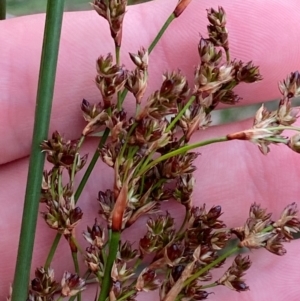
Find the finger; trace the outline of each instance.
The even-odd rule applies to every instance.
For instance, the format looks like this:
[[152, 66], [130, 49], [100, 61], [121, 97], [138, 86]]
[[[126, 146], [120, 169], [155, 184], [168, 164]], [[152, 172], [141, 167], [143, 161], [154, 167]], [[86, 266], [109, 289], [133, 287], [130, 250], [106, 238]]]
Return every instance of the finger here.
[[[207, 146], [197, 150], [201, 153], [197, 160], [196, 183], [193, 196], [194, 204], [201, 207], [205, 202], [208, 209], [214, 205], [221, 205], [224, 213], [222, 217], [228, 227], [235, 227], [243, 225], [247, 218], [250, 205], [255, 202], [272, 211], [274, 220], [278, 218], [283, 208], [290, 203], [297, 201], [300, 191], [299, 185], [295, 185], [300, 173], [297, 163], [300, 156], [283, 146], [272, 147], [271, 153], [267, 156], [263, 156], [254, 145], [249, 143], [232, 141], [224, 143]], [[0, 190], [0, 199], [2, 200], [0, 245], [10, 247], [0, 248], [0, 265], [2, 269], [3, 280], [0, 284], [0, 295], [7, 294], [7, 283], [12, 281], [21, 218], [22, 204], [24, 198], [28, 159], [23, 159], [3, 166], [0, 175], [0, 182], [6, 189]], [[113, 189], [113, 170], [99, 162], [92, 174], [78, 204], [84, 212], [83, 219], [76, 230], [77, 237], [84, 249], [88, 244], [82, 240], [81, 234], [88, 224], [91, 227], [99, 209], [97, 201], [98, 190]], [[294, 284], [296, 280], [299, 267], [296, 252], [293, 246], [293, 253], [288, 255], [289, 268], [281, 271], [282, 265], [277, 269], [276, 264], [282, 260], [274, 255], [274, 269], [276, 268], [276, 277], [264, 270], [271, 265], [272, 257], [264, 257], [263, 253], [254, 253], [259, 262], [256, 266], [257, 274], [263, 277], [255, 280], [263, 282], [250, 282], [251, 287], [269, 284], [275, 278], [277, 292], [283, 293], [282, 279]], [[54, 236], [53, 231], [49, 230], [40, 217], [38, 225], [33, 269], [43, 264]], [[66, 242], [63, 238], [53, 265], [58, 280], [65, 269], [73, 270]], [[221, 136], [248, 126], [247, 122], [243, 122], [209, 129], [198, 133], [194, 140], [199, 140]], [[146, 216], [124, 232], [126, 238], [137, 243], [146, 231]], [[184, 209], [180, 204], [173, 202], [163, 204], [162, 209], [169, 211], [179, 227], [184, 215]], [[91, 140], [82, 151], [82, 154], [91, 152], [96, 146]], [[258, 295], [256, 289], [253, 296], [251, 289], [249, 300], [266, 300], [253, 298]], [[291, 289], [292, 294], [300, 293], [298, 285]], [[233, 292], [228, 292], [228, 296], [235, 296]], [[82, 175], [77, 177], [77, 183]], [[253, 274], [246, 278], [251, 279]], [[294, 265], [289, 260], [295, 261]], [[262, 261], [258, 260], [262, 255]], [[45, 209], [41, 207], [41, 212]]]
[[[252, 60], [261, 67], [264, 82], [244, 86], [238, 90], [244, 99], [243, 104], [271, 99], [278, 97], [277, 82], [285, 77], [287, 73], [296, 68], [295, 64], [299, 59], [299, 45], [293, 42], [298, 39], [298, 25], [297, 0], [290, 1], [288, 6], [285, 1], [265, 1], [261, 3], [224, 1], [193, 1], [180, 18], [173, 23], [153, 53], [150, 60], [150, 83], [149, 92], [160, 85], [162, 71], [179, 68], [189, 77], [191, 84], [193, 69], [198, 63], [197, 45], [199, 38], [199, 33], [206, 37], [206, 7], [223, 5], [227, 12], [232, 56], [246, 61]], [[1, 100], [0, 121], [0, 136], [5, 138], [5, 143], [1, 143], [1, 153], [0, 164], [16, 159], [29, 154], [33, 123], [37, 83], [44, 22], [44, 14], [8, 20], [0, 23], [0, 40], [6, 42], [1, 44], [0, 61], [1, 75], [0, 80]], [[66, 13], [64, 18], [51, 125], [51, 131], [58, 130], [71, 138], [77, 138], [82, 128], [79, 106], [84, 97], [93, 103], [101, 100], [93, 80], [95, 75], [95, 60], [98, 55], [114, 51], [106, 22], [94, 12]], [[136, 52], [140, 46], [147, 47], [176, 4], [176, 0], [162, 0], [128, 8], [124, 28], [124, 42], [122, 48], [122, 61], [129, 62], [127, 51]], [[131, 113], [133, 110], [133, 101], [124, 105]]]

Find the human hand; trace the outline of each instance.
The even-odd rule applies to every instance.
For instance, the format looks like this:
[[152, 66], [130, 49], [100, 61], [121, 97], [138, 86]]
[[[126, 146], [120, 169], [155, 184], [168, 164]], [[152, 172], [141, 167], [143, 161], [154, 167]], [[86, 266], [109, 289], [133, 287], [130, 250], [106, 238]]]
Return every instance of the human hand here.
[[[297, 68], [299, 58], [297, 1], [266, 1], [258, 3], [219, 0], [215, 1], [194, 1], [180, 17], [171, 26], [151, 55], [149, 68], [150, 80], [149, 91], [159, 86], [163, 71], [178, 68], [192, 80], [193, 69], [199, 62], [197, 47], [200, 33], [206, 35], [206, 8], [222, 5], [227, 12], [230, 43], [232, 56], [245, 61], [253, 60], [254, 64], [260, 66], [264, 81], [240, 87], [236, 90], [243, 98], [241, 105], [270, 100], [281, 97], [276, 84]], [[1, 237], [0, 260], [1, 274], [0, 295], [5, 296], [8, 292], [8, 284], [12, 282], [19, 234], [27, 173], [28, 157], [30, 149], [44, 18], [43, 14], [0, 22], [0, 40], [3, 41], [0, 54], [1, 75], [0, 80], [1, 93], [0, 128], [1, 143], [0, 198], [2, 206], [0, 228]], [[229, 227], [242, 225], [247, 217], [248, 209], [253, 202], [260, 203], [277, 217], [286, 205], [297, 200], [300, 190], [296, 183], [300, 173], [297, 167], [299, 156], [283, 146], [273, 147], [266, 158], [251, 144], [244, 142], [230, 142], [220, 145], [211, 145], [200, 150], [201, 154], [197, 161], [198, 169], [196, 173], [197, 184], [194, 193], [195, 205], [206, 203], [208, 207], [220, 204], [225, 212], [224, 219]], [[67, 13], [64, 20], [50, 132], [57, 130], [72, 140], [79, 136], [84, 125], [79, 108], [82, 97], [93, 103], [99, 101], [99, 93], [93, 81], [95, 74], [95, 60], [98, 55], [111, 52], [113, 47], [106, 23], [95, 12]], [[209, 295], [210, 300], [228, 299], [233, 300], [298, 300], [300, 295], [298, 280], [300, 242], [296, 241], [286, 247], [288, 253], [282, 259], [261, 249], [250, 254], [253, 264], [246, 276], [247, 283], [251, 290], [240, 294], [221, 288], [214, 289], [216, 295]], [[126, 52], [136, 52], [140, 47], [149, 45], [158, 30], [178, 1], [164, 0], [129, 8], [125, 20], [123, 51], [122, 59], [126, 65], [129, 61]], [[98, 191], [112, 186], [111, 171], [99, 163], [78, 203], [85, 215], [76, 235], [80, 236], [81, 230], [92, 224], [99, 207], [96, 200]], [[33, 268], [43, 265], [54, 236], [40, 218], [37, 231], [36, 245], [33, 256]], [[248, 128], [252, 121], [244, 121], [224, 126], [214, 127], [196, 134], [193, 140], [202, 140], [208, 137], [215, 137]], [[63, 240], [53, 264], [58, 280], [65, 269], [73, 270], [67, 245]], [[125, 232], [127, 237], [137, 241], [145, 232], [145, 220], [141, 220]], [[182, 207], [175, 205], [170, 209], [175, 218], [182, 218]], [[84, 149], [91, 154], [96, 144], [91, 140]], [[139, 300], [156, 300], [155, 295], [147, 294]], [[133, 113], [133, 103], [128, 99], [126, 108]]]

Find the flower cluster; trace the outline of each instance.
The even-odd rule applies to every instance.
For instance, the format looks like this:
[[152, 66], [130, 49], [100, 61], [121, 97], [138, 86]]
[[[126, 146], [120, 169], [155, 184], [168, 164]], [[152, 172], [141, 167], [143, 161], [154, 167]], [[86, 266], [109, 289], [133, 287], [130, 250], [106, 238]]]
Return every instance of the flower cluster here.
[[[113, 170], [112, 186], [98, 193], [100, 222], [96, 217], [94, 224], [82, 234], [88, 244], [83, 258], [90, 274], [101, 285], [99, 300], [120, 300], [135, 301], [140, 292], [159, 290], [159, 300], [165, 301], [184, 300], [204, 300], [210, 295], [209, 288], [222, 285], [239, 292], [248, 290], [244, 277], [251, 264], [249, 257], [237, 255], [232, 264], [222, 277], [214, 281], [212, 270], [221, 267], [230, 255], [243, 248], [253, 249], [262, 247], [275, 254], [282, 255], [286, 252], [281, 243], [292, 240], [294, 233], [299, 232], [300, 224], [295, 203], [287, 206], [278, 220], [274, 222], [269, 214], [257, 204], [251, 205], [249, 217], [242, 227], [228, 229], [221, 219], [222, 209], [217, 205], [209, 209], [205, 206], [193, 207], [192, 196], [195, 184], [194, 171], [199, 153], [192, 151], [198, 144], [189, 143], [195, 132], [207, 128], [211, 122], [211, 112], [221, 103], [235, 105], [240, 99], [233, 90], [239, 83], [252, 83], [262, 79], [258, 67], [252, 63], [230, 58], [230, 51], [225, 10], [221, 7], [208, 10], [208, 38], [201, 37], [198, 46], [200, 61], [194, 72], [194, 88], [190, 89], [186, 78], [180, 71], [164, 72], [160, 87], [145, 99], [148, 79], [149, 49], [141, 48], [135, 53], [128, 54], [135, 66], [133, 70], [127, 70], [119, 61], [123, 22], [127, 0], [95, 0], [92, 4], [97, 13], [108, 21], [112, 37], [115, 43], [116, 57], [111, 54], [99, 56], [96, 62], [97, 75], [95, 81], [100, 93], [101, 101], [95, 105], [84, 99], [80, 107], [86, 124], [78, 141], [67, 141], [56, 131], [50, 140], [42, 141], [41, 146], [53, 168], [44, 172], [41, 199], [48, 210], [42, 214], [48, 226], [67, 238], [73, 256], [78, 250], [75, 238], [75, 230], [84, 213], [75, 204], [80, 193], [74, 192], [74, 178], [87, 162], [87, 156], [80, 156], [79, 151], [84, 140], [91, 136], [101, 136], [100, 142], [90, 167], [98, 156]], [[300, 74], [294, 71], [279, 87], [283, 97], [276, 111], [270, 112], [263, 106], [257, 111], [252, 129], [227, 135], [221, 141], [237, 139], [250, 140], [258, 145], [263, 154], [268, 152], [270, 143], [283, 143], [300, 153], [300, 135], [287, 139], [281, 134], [297, 120], [298, 110], [291, 107], [291, 98], [300, 95]], [[84, 289], [86, 281], [75, 274], [65, 273], [59, 286], [55, 281], [52, 269], [39, 268], [31, 285], [28, 301], [48, 296], [51, 301], [54, 293], [60, 293], [62, 297], [74, 296]], [[149, 215], [145, 228], [146, 233], [133, 242], [122, 240], [121, 233], [133, 225], [140, 217]], [[179, 226], [169, 212], [161, 213], [161, 203], [175, 199], [182, 206], [185, 217]], [[128, 92], [132, 94], [136, 104], [136, 110], [133, 116], [128, 116], [123, 103]], [[173, 13], [173, 17], [178, 17], [191, 0], [180, 0]], [[222, 254], [233, 236], [238, 237], [239, 243], [230, 253]], [[69, 181], [65, 184], [65, 171]]]
[[[81, 157], [78, 151], [78, 142], [65, 141], [61, 135], [57, 132], [55, 132], [50, 140], [44, 141], [41, 145], [42, 150], [47, 153], [47, 160], [54, 165], [50, 171], [44, 171], [42, 185], [41, 202], [46, 203], [47, 212], [43, 212], [42, 214], [49, 227], [56, 230], [67, 237], [72, 234], [72, 231], [81, 219], [83, 214], [80, 208], [75, 206], [75, 200], [73, 190], [73, 185], [75, 174], [82, 169], [85, 164], [87, 159], [87, 155]], [[68, 171], [69, 181], [65, 186], [62, 181], [64, 170]]]
[[296, 134], [289, 138], [282, 135], [283, 131], [287, 129], [292, 129], [291, 126], [296, 122], [299, 115], [299, 108], [293, 108], [291, 104], [291, 98], [298, 96], [297, 90], [300, 90], [300, 76], [298, 70], [297, 72], [293, 72], [288, 76], [286, 80], [279, 84], [279, 88], [283, 96], [279, 103], [278, 109], [271, 112], [266, 109], [263, 104], [256, 113], [252, 128], [248, 130], [227, 135], [228, 139], [234, 139], [249, 140], [256, 144], [264, 155], [270, 151], [269, 144], [276, 144], [280, 143], [285, 144], [295, 152], [299, 152], [299, 134]]
[[279, 219], [275, 222], [271, 220], [271, 213], [266, 213], [266, 209], [261, 209], [259, 205], [253, 204], [250, 209], [249, 217], [243, 227], [232, 229], [232, 233], [236, 234], [240, 241], [239, 245], [242, 247], [253, 248], [257, 248], [264, 247], [269, 251], [277, 255], [284, 255], [286, 251], [281, 243], [287, 242], [294, 238], [291, 234], [299, 232], [300, 225], [300, 221], [297, 215], [297, 205], [293, 203], [287, 206], [283, 211]]
[[44, 301], [42, 300], [50, 301], [55, 300], [54, 298], [55, 294], [60, 294], [61, 297], [69, 297], [77, 295], [80, 292], [85, 289], [85, 281], [78, 276], [78, 275], [67, 272], [65, 272], [62, 278], [60, 286], [54, 279], [54, 270], [50, 268], [46, 269], [42, 267], [35, 270], [35, 278], [31, 282], [30, 290], [28, 296], [27, 301]]
[[249, 256], [242, 257], [241, 255], [238, 255], [235, 259], [231, 266], [224, 274], [216, 283], [220, 285], [223, 285], [231, 289], [239, 292], [248, 290], [249, 288], [245, 283], [243, 279], [242, 280], [243, 275], [244, 277], [245, 271], [249, 269], [251, 265], [251, 260], [250, 262]]
[[127, 0], [115, 0], [111, 1], [99, 0], [94, 0], [92, 4], [93, 7], [97, 13], [108, 21], [110, 27], [111, 35], [114, 40], [116, 46], [119, 47], [121, 46], [122, 34], [122, 30], [123, 20], [125, 15], [127, 3]]

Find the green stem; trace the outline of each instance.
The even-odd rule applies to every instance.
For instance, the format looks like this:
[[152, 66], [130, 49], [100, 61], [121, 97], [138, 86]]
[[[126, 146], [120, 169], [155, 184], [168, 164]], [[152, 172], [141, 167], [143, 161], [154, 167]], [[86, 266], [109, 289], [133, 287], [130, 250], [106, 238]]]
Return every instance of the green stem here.
[[226, 56], [226, 60], [229, 65], [230, 62], [230, 54], [229, 49], [225, 49]]
[[105, 301], [107, 298], [110, 290], [111, 282], [111, 272], [113, 264], [117, 255], [118, 248], [119, 246], [120, 236], [120, 232], [113, 231], [112, 230], [111, 235], [109, 242], [109, 253], [105, 267], [105, 270], [102, 282], [100, 294], [98, 300], [99, 301]]
[[[120, 66], [120, 46], [115, 46], [115, 53], [116, 61], [116, 65]], [[120, 111], [122, 107], [121, 96], [122, 94], [120, 90], [117, 94], [117, 107], [119, 111]]]
[[52, 244], [48, 255], [44, 266], [45, 269], [48, 269], [52, 261], [56, 250], [60, 240], [61, 236], [61, 234], [59, 233], [57, 233]]
[[119, 301], [128, 300], [126, 299], [136, 293], [136, 290], [132, 290], [128, 292], [120, 298], [115, 301]]
[[213, 282], [213, 283], [201, 286], [201, 289], [206, 290], [204, 289], [211, 288], [215, 287], [219, 285], [217, 282]]
[[[71, 252], [74, 265], [76, 274], [79, 276], [80, 274], [79, 264], [78, 263], [77, 252], [73, 252], [73, 251]], [[80, 301], [81, 301], [81, 292], [79, 292], [76, 297], [77, 297], [77, 300]], [[73, 238], [72, 236], [71, 240]]]
[[[76, 203], [80, 196], [83, 190], [84, 186], [85, 186], [90, 175], [95, 166], [97, 161], [99, 157], [99, 154], [98, 149], [97, 149], [94, 154], [92, 159], [82, 179], [76, 191], [75, 196], [75, 203]], [[110, 131], [108, 128], [106, 128], [101, 139], [99, 143], [98, 148], [102, 148], [102, 147], [106, 141], [109, 135]]]
[[[148, 48], [148, 53], [150, 56], [150, 54], [153, 50], [169, 26], [176, 17], [175, 16], [173, 12], [168, 18], [161, 28], [156, 36]], [[129, 90], [125, 89], [121, 92], [119, 103], [122, 105], [126, 96]]]
[[70, 180], [71, 187], [73, 188], [75, 177], [76, 172], [77, 164], [78, 159], [80, 156], [79, 152], [78, 152], [83, 143], [85, 139], [85, 136], [81, 136], [81, 137], [77, 146], [77, 154], [76, 152], [72, 168]]
[[215, 143], [229, 141], [227, 137], [225, 135], [224, 137], [220, 137], [207, 140], [187, 145], [184, 146], [159, 157], [151, 162], [146, 166], [140, 169], [136, 176], [140, 176], [160, 162], [168, 159], [169, 158], [179, 155], [193, 149], [207, 145]]
[[288, 144], [289, 139], [288, 141], [288, 139], [280, 138], [267, 137], [265, 138], [264, 139], [264, 140], [276, 143]]
[[150, 45], [148, 49], [149, 54], [150, 54], [157, 44], [159, 40], [160, 40], [162, 36], [165, 32], [171, 23], [176, 17], [175, 16], [173, 12], [168, 18], [156, 36], [153, 41]]
[[278, 130], [289, 130], [300, 131], [300, 127], [288, 126], [278, 126], [274, 127], [269, 127], [265, 129], [273, 131]]
[[50, 118], [58, 54], [64, 4], [64, 0], [48, 0], [45, 25], [43, 45], [36, 103], [35, 118], [32, 143], [24, 205], [21, 229], [13, 286], [12, 301], [26, 300], [28, 296], [28, 288], [30, 271], [38, 211], [44, 163], [44, 153], [41, 152], [39, 145], [43, 140], [47, 139]]
[[184, 219], [180, 228], [178, 232], [177, 233], [176, 238], [177, 236], [180, 240], [182, 237], [183, 235], [184, 237], [185, 231], [185, 227], [189, 219], [190, 214], [190, 210], [189, 210], [186, 208], [185, 208], [186, 210]]
[[71, 236], [70, 238], [72, 242], [76, 247], [78, 250], [82, 255], [86, 253], [82, 250], [82, 249], [77, 241], [74, 236]]
[[0, 20], [5, 20], [6, 16], [6, 0], [0, 0]]
[[180, 119], [187, 109], [192, 103], [195, 99], [195, 96], [192, 96], [182, 109], [176, 116], [169, 125], [166, 129], [166, 132], [169, 132], [174, 126], [179, 119]]
[[87, 277], [83, 277], [84, 280], [85, 278], [85, 283], [88, 284], [92, 284], [99, 283], [99, 281], [98, 277], [88, 278], [89, 277], [91, 272], [89, 272], [89, 274]]
[[203, 274], [205, 273], [215, 266], [220, 263], [225, 259], [229, 257], [235, 253], [241, 248], [237, 247], [234, 247], [227, 252], [220, 256], [215, 260], [209, 264], [204, 267], [194, 274], [184, 282], [184, 288]]
[[116, 61], [116, 63], [119, 67], [120, 63], [120, 46], [116, 46], [115, 49]]

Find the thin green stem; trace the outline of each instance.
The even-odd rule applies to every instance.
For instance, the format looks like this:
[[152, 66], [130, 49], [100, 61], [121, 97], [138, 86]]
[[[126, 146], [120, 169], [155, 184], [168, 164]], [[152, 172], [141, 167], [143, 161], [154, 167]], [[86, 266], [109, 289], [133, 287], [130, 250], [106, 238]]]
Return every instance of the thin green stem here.
[[97, 277], [93, 277], [95, 278], [87, 279], [85, 282], [86, 284], [90, 284], [99, 283], [99, 281]]
[[42, 174], [44, 166], [44, 153], [41, 152], [39, 145], [43, 140], [47, 139], [51, 110], [57, 63], [64, 4], [64, 0], [48, 0], [47, 6], [43, 45], [40, 69], [37, 95], [34, 127], [26, 190], [18, 252], [13, 285], [12, 301], [26, 300], [28, 296], [28, 286], [33, 249], [36, 226], [38, 211], [42, 178]]
[[5, 20], [6, 16], [6, 0], [0, 0], [0, 20]]
[[72, 168], [70, 182], [72, 183], [70, 183], [72, 188], [73, 188], [74, 182], [76, 171], [77, 163], [78, 159], [80, 156], [80, 154], [78, 152], [83, 143], [85, 139], [85, 136], [82, 135], [78, 143], [77, 148], [77, 153], [76, 153]]
[[62, 178], [62, 174], [61, 170], [58, 170], [58, 183], [57, 187], [58, 185], [57, 190], [58, 190], [57, 192], [59, 197], [61, 197], [63, 194], [63, 189]]
[[119, 67], [120, 63], [120, 46], [116, 46], [115, 49], [116, 61], [116, 63]]
[[111, 284], [111, 272], [113, 264], [117, 255], [118, 248], [119, 246], [120, 236], [120, 232], [113, 231], [112, 230], [111, 235], [109, 242], [109, 253], [105, 267], [105, 270], [102, 282], [100, 294], [98, 300], [99, 301], [104, 301], [107, 299]]
[[72, 258], [75, 270], [75, 272], [78, 274], [76, 275], [80, 275], [80, 271], [78, 262], [77, 253], [78, 252], [71, 252], [72, 254]]
[[126, 299], [136, 293], [136, 290], [132, 290], [128, 292], [120, 298], [115, 301], [119, 301], [128, 300]]
[[121, 149], [120, 154], [118, 157], [121, 158], [123, 158], [125, 150], [126, 150], [128, 143], [128, 141], [135, 128], [136, 128], [138, 124], [135, 122], [130, 128], [128, 132], [126, 140]]
[[[119, 46], [115, 46], [115, 53], [116, 61], [116, 65], [120, 66], [120, 53], [121, 47]], [[122, 107], [121, 96], [122, 94], [120, 90], [117, 94], [117, 107], [119, 111], [120, 111]]]
[[220, 256], [215, 260], [209, 264], [204, 267], [194, 274], [184, 282], [184, 287], [188, 285], [202, 275], [218, 264], [222, 262], [225, 259], [229, 257], [235, 253], [241, 248], [237, 247], [234, 247], [227, 252]]
[[138, 175], [139, 170], [143, 169], [147, 166], [149, 162], [152, 158], [155, 152], [156, 151], [152, 151], [149, 155], [142, 160], [141, 161], [139, 164], [139, 165], [136, 170], [137, 172]]
[[230, 63], [230, 54], [229, 49], [225, 49], [226, 59], [227, 63]]
[[102, 282], [102, 277], [100, 273], [101, 272], [96, 272], [97, 280], [98, 278], [98, 283], [101, 284]]
[[[76, 191], [75, 196], [75, 203], [78, 200], [83, 190], [84, 186], [85, 186], [90, 175], [95, 166], [97, 161], [99, 157], [99, 154], [98, 149], [97, 149], [94, 154], [92, 159], [81, 181]], [[98, 148], [102, 148], [102, 147], [106, 141], [109, 135], [110, 131], [108, 128], [106, 128], [101, 139], [99, 143]]]
[[273, 131], [278, 130], [290, 130], [299, 131], [300, 133], [300, 127], [288, 126], [277, 126], [275, 127], [271, 127], [265, 128], [272, 131], [275, 130]]
[[189, 213], [190, 211], [186, 208], [185, 208], [186, 210], [184, 219], [180, 228], [179, 231], [178, 231], [176, 236], [180, 239], [183, 235], [184, 236], [185, 231], [185, 227], [188, 221], [190, 215]]
[[289, 140], [287, 139], [281, 138], [267, 137], [265, 138], [264, 139], [264, 140], [276, 143], [280, 143], [287, 144]]
[[[174, 19], [176, 19], [176, 18], [173, 12], [168, 18], [161, 28], [156, 36], [148, 48], [148, 53], [150, 56], [150, 54], [153, 50], [167, 29]], [[129, 90], [125, 89], [121, 92], [119, 104], [120, 103], [122, 107], [122, 105], [127, 95], [128, 91]]]
[[153, 167], [158, 164], [158, 163], [168, 159], [169, 158], [179, 155], [193, 149], [201, 147], [207, 145], [222, 142], [229, 141], [227, 137], [225, 135], [224, 137], [220, 137], [206, 140], [199, 142], [187, 145], [184, 146], [159, 157], [151, 162], [146, 166], [143, 166], [139, 171], [136, 176], [140, 176]]
[[82, 249], [74, 236], [71, 236], [70, 238], [72, 242], [76, 247], [81, 254], [83, 255], [85, 253]]
[[212, 288], [217, 286], [220, 285], [216, 282], [213, 282], [213, 283], [201, 286], [201, 290], [202, 288], [203, 290], [208, 288]]
[[52, 261], [56, 250], [60, 240], [61, 236], [61, 234], [59, 233], [57, 233], [54, 239], [49, 252], [44, 266], [45, 269], [48, 269]]
[[150, 45], [148, 49], [149, 54], [150, 54], [157, 44], [160, 39], [174, 19], [176, 18], [173, 12], [168, 18], [156, 36], [153, 41]]
[[182, 109], [176, 116], [169, 125], [166, 129], [166, 132], [168, 132], [175, 126], [176, 122], [180, 119], [187, 109], [192, 103], [195, 100], [195, 96], [192, 96]]
[[[79, 276], [80, 274], [80, 270], [78, 262], [77, 252], [73, 252], [72, 250], [71, 255], [72, 253], [72, 258], [74, 265], [76, 274]], [[77, 301], [81, 301], [81, 292], [79, 292], [76, 297], [77, 297]], [[73, 237], [71, 238], [74, 243]]]

